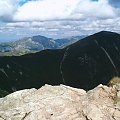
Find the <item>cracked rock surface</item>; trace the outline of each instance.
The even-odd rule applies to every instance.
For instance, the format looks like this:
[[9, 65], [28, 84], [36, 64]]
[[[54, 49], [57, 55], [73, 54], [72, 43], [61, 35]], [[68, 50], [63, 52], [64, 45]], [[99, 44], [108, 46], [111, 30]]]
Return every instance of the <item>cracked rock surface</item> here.
[[3, 98], [0, 98], [0, 120], [120, 120], [120, 88], [115, 86], [111, 87], [100, 85], [93, 89], [87, 92], [81, 89], [74, 88], [67, 86], [64, 85], [56, 86], [45, 85], [39, 89], [30, 89], [18, 91], [11, 94]]

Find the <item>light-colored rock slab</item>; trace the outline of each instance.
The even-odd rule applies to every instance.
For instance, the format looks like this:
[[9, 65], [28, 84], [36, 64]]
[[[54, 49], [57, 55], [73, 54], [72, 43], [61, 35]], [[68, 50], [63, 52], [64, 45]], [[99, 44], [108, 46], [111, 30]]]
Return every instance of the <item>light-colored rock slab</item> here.
[[56, 86], [45, 85], [39, 89], [30, 89], [18, 91], [11, 94], [5, 97], [0, 99], [0, 120], [120, 120], [120, 110], [119, 101], [120, 93], [119, 89], [116, 88], [118, 87], [109, 87], [101, 85], [87, 92], [81, 89], [74, 88], [67, 86], [64, 85]]

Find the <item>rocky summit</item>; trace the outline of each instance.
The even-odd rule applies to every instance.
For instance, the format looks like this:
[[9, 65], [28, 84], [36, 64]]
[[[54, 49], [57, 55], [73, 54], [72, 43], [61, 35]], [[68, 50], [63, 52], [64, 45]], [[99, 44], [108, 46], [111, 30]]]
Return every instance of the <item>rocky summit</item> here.
[[68, 86], [63, 85], [57, 86], [46, 85], [37, 90], [38, 89], [28, 89], [15, 92], [5, 97], [0, 99], [0, 120], [120, 120], [120, 84], [117, 84], [110, 87], [104, 86], [105, 85], [100, 85], [93, 89], [87, 92], [82, 89], [73, 88]]

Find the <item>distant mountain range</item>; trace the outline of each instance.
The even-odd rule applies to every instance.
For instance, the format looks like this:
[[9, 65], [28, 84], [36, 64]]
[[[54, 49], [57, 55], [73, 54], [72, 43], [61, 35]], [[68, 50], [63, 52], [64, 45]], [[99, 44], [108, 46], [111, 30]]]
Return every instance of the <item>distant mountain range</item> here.
[[34, 53], [21, 56], [1, 56], [0, 59], [0, 86], [1, 90], [4, 90], [8, 92], [12, 92], [18, 90], [28, 88], [39, 88], [45, 84], [50, 84], [54, 85], [63, 84], [79, 88], [82, 88], [86, 90], [89, 90], [100, 84], [108, 84], [111, 78], [115, 77], [116, 76], [120, 77], [120, 34], [109, 32], [103, 31], [90, 36], [89, 36], [70, 45], [62, 49], [49, 49]]
[[28, 53], [32, 53], [47, 49], [57, 49], [62, 48], [75, 42], [85, 37], [86, 36], [78, 36], [67, 38], [60, 39], [56, 39], [48, 38], [43, 36], [37, 35], [39, 36], [28, 37], [20, 40], [14, 41], [16, 42], [11, 42], [1, 43], [0, 46], [0, 56], [13, 56], [11, 55], [17, 56], [22, 55]]

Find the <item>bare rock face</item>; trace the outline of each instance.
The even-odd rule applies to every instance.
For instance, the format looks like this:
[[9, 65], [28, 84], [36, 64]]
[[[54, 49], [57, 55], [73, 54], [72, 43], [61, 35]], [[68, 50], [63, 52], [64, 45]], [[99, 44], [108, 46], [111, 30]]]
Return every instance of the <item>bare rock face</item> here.
[[111, 87], [100, 85], [92, 90], [91, 90], [87, 92], [81, 89], [78, 89], [70, 87], [64, 85], [56, 86], [55, 86], [46, 85], [41, 88], [37, 90], [38, 89], [31, 89], [18, 91], [0, 99], [0, 120], [120, 120], [120, 89], [119, 87], [115, 85]]

